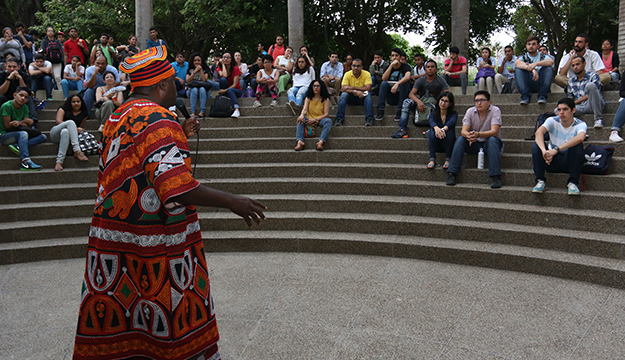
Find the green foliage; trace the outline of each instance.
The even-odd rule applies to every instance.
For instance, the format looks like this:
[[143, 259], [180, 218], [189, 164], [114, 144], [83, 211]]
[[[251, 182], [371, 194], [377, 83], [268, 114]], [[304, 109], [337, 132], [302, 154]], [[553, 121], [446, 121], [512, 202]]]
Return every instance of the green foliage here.
[[571, 0], [570, 5], [571, 10], [567, 19], [569, 29], [567, 38], [568, 42], [567, 46], [571, 48], [576, 35], [580, 33], [587, 33], [590, 37], [590, 48], [600, 51], [603, 40], [608, 39], [617, 40], [618, 36], [618, 32], [619, 0]]

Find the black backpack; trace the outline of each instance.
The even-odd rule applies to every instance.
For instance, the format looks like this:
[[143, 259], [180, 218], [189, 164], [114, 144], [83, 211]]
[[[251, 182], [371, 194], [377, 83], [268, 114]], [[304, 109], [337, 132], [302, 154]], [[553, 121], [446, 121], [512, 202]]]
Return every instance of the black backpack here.
[[210, 108], [209, 117], [230, 117], [234, 111], [234, 106], [232, 101], [229, 97], [225, 96], [217, 95], [215, 99]]
[[56, 41], [50, 41], [44, 51], [45, 58], [52, 63], [56, 64], [57, 63], [62, 63], [63, 61], [63, 54], [62, 49], [58, 42]]
[[[538, 129], [541, 125], [542, 126], [547, 119], [556, 115], [555, 113], [551, 112], [545, 112], [545, 113], [538, 115], [536, 122], [534, 131], [530, 137], [524, 139], [527, 140], [535, 140], [535, 133]], [[549, 134], [548, 132], [544, 134], [544, 139], [545, 141], [549, 141]]]

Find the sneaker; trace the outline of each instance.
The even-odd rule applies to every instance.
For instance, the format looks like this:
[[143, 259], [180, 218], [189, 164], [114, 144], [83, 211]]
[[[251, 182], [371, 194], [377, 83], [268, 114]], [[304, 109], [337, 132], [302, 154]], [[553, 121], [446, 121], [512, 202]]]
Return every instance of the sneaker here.
[[232, 113], [231, 117], [236, 118], [240, 117], [240, 112], [238, 108], [235, 108], [234, 112]]
[[529, 103], [529, 99], [521, 99], [520, 104], [521, 105], [528, 105]]
[[335, 119], [335, 122], [333, 126], [337, 127], [342, 126], [343, 126], [344, 119]]
[[273, 99], [270, 104], [271, 107], [275, 107], [278, 106], [278, 103], [276, 99]]
[[27, 161], [22, 161], [20, 170], [29, 171], [35, 171], [40, 169], [42, 167], [41, 166], [36, 164], [29, 159], [24, 159]]
[[604, 127], [602, 119], [599, 119], [595, 121], [594, 126], [595, 129], [600, 129]]
[[8, 145], [10, 151], [19, 156], [20, 152], [19, 151], [19, 146], [15, 145], [11, 144], [13, 145]]
[[448, 176], [446, 181], [446, 185], [449, 186], [455, 186], [456, 184], [456, 175], [452, 173], [448, 173]]
[[366, 127], [373, 126], [373, 119], [369, 119], [365, 120], [365, 125]]
[[293, 115], [297, 116], [300, 112], [299, 110], [299, 106], [293, 101], [289, 101], [288, 103], [287, 101], [287, 107], [292, 111]]
[[376, 121], [381, 121], [383, 119], [384, 115], [384, 110], [379, 110], [378, 109], [377, 114], [375, 118]]
[[502, 184], [501, 181], [500, 176], [491, 176], [491, 182], [490, 186], [491, 188], [496, 189], [501, 188]]
[[260, 107], [262, 106], [261, 102], [257, 99], [256, 99], [253, 104], [253, 107]]
[[622, 142], [623, 140], [623, 138], [619, 136], [619, 132], [615, 130], [613, 130], [610, 135], [609, 140], [609, 141], [614, 142]]
[[547, 102], [545, 98], [539, 98], [537, 102], [537, 104], [546, 104], [546, 102]]
[[401, 121], [401, 111], [397, 111], [395, 115], [394, 121], [398, 122]]
[[104, 126], [102, 123], [97, 130], [97, 132], [103, 132], [104, 128]]
[[538, 180], [535, 186], [533, 187], [532, 192], [535, 193], [543, 193], [546, 184], [545, 181], [541, 180]]
[[408, 134], [406, 130], [401, 128], [396, 132], [396, 133], [391, 136], [393, 138], [408, 138]]
[[568, 186], [568, 195], [579, 195], [580, 193], [580, 191], [577, 185], [573, 183], [568, 183], [567, 188]]

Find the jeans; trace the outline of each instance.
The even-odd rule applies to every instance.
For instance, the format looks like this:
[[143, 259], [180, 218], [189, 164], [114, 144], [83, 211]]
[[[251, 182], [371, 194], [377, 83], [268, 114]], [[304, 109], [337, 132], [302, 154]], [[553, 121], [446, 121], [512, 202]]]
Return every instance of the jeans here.
[[[209, 80], [207, 81], [210, 85], [211, 83], [211, 88], [212, 90], [216, 90], [220, 88], [220, 82], [218, 81], [213, 81]], [[207, 99], [211, 99], [212, 97], [212, 96], [210, 92], [211, 91], [207, 91]]]
[[[325, 143], [327, 142], [330, 131], [332, 126], [332, 122], [330, 118], [325, 118], [320, 120], [318, 126], [323, 128], [320, 137], [319, 135], [319, 140]], [[304, 141], [305, 124], [297, 124], [296, 136], [296, 140]]]
[[69, 96], [69, 90], [75, 90], [82, 91], [83, 87], [83, 82], [81, 81], [63, 79], [60, 83], [63, 93], [65, 99]]
[[46, 76], [40, 76], [36, 78], [33, 78], [31, 83], [32, 89], [32, 90], [36, 95], [37, 90], [44, 88], [46, 92], [46, 98], [48, 99], [52, 98], [52, 90], [54, 86], [53, 84], [52, 77], [48, 75], [44, 75]]
[[75, 153], [80, 151], [77, 128], [76, 123], [72, 120], [68, 120], [56, 125], [51, 129], [50, 134], [50, 139], [54, 142], [59, 144], [59, 149], [57, 154], [56, 163], [63, 163], [65, 159], [70, 142]]
[[[407, 130], [408, 122], [410, 113], [412, 110], [418, 108], [416, 104], [412, 99], [408, 98], [404, 100], [401, 111], [401, 115], [399, 127], [402, 129]], [[416, 113], [415, 116], [417, 116]]]
[[436, 158], [436, 152], [445, 152], [446, 156], [446, 159], [451, 159], [454, 146], [455, 142], [456, 142], [455, 129], [450, 129], [448, 130], [445, 138], [441, 139], [437, 138], [433, 129], [430, 129], [429, 134], [429, 146], [430, 158]]
[[613, 125], [612, 126], [611, 130], [615, 130], [620, 132], [620, 131], [625, 123], [625, 100], [624, 100], [622, 101], [621, 101], [614, 117]]
[[208, 90], [203, 87], [198, 87], [194, 88], [189, 88], [187, 91], [187, 97], [189, 98], [190, 102], [191, 113], [196, 114], [197, 100], [199, 97], [200, 103], [200, 109], [199, 113], [205, 113], [205, 110], [207, 98], [207, 94]]
[[538, 93], [538, 99], [544, 99], [546, 100], [551, 91], [551, 80], [553, 76], [553, 68], [550, 66], [543, 66], [538, 73], [539, 77], [538, 81], [534, 81], [531, 72], [517, 68], [515, 70], [515, 78], [518, 90], [521, 95], [521, 100], [531, 100], [531, 93]]
[[94, 101], [95, 103], [95, 98], [96, 88], [88, 88], [88, 86], [84, 93], [83, 98], [85, 102], [87, 109], [88, 113], [90, 114], [93, 107]]
[[301, 106], [304, 98], [308, 89], [308, 86], [299, 86], [297, 87], [293, 86], [288, 90], [287, 95], [289, 101], [293, 101], [299, 106]]
[[386, 103], [387, 101], [389, 105], [397, 105], [397, 111], [401, 113], [403, 101], [407, 98], [411, 90], [409, 82], [404, 83], [399, 85], [398, 93], [393, 94], [391, 91], [392, 85], [387, 81], [383, 81], [380, 86], [379, 94], [379, 98], [377, 106], [377, 111], [384, 111]]
[[20, 159], [23, 160], [30, 158], [28, 148], [44, 142], [47, 139], [45, 135], [42, 134], [34, 138], [29, 139], [27, 132], [23, 131], [13, 131], [11, 132], [7, 132], [0, 136], [0, 145], [9, 145], [17, 143], [19, 149], [20, 155]]
[[228, 80], [225, 78], [221, 78], [219, 82], [219, 86], [220, 90], [223, 89], [227, 89], [227, 96], [233, 101], [234, 107], [234, 108], [238, 108], [241, 106], [239, 106], [237, 98], [241, 97], [243, 93], [242, 90], [235, 88], [230, 88], [229, 85]]
[[374, 119], [373, 112], [373, 106], [371, 92], [365, 98], [361, 98], [350, 93], [344, 92], [341, 94], [335, 119], [338, 121], [343, 121], [344, 119], [346, 107], [348, 105], [364, 105], [365, 109], [365, 121], [371, 121]]
[[459, 78], [453, 78], [449, 75], [445, 75], [445, 79], [449, 87], [450, 86], [461, 86], [462, 92], [463, 95], [467, 95], [466, 94], [468, 83], [468, 77], [466, 73], [461, 73]]
[[501, 152], [503, 144], [501, 139], [494, 137], [490, 137], [484, 142], [474, 142], [470, 147], [468, 141], [462, 135], [456, 139], [456, 141], [454, 145], [449, 168], [448, 169], [448, 173], [459, 174], [465, 153], [472, 154], [478, 154], [479, 149], [483, 148], [486, 156], [488, 157], [489, 176], [501, 176], [501, 171], [500, 164]]
[[588, 83], [586, 86], [585, 91], [588, 96], [588, 100], [576, 105], [576, 111], [585, 114], [594, 113], [594, 120], [602, 120], [603, 118], [602, 112], [604, 107], [605, 107], [605, 103], [597, 86], [595, 83]]
[[539, 180], [546, 181], [545, 175], [545, 171], [549, 171], [551, 173], [569, 173], [569, 177], [568, 182], [578, 185], [584, 160], [583, 144], [581, 143], [573, 147], [564, 150], [558, 153], [554, 156], [550, 165], [546, 164], [543, 157], [542, 152], [535, 142], [532, 149], [532, 156], [534, 173], [537, 181]]

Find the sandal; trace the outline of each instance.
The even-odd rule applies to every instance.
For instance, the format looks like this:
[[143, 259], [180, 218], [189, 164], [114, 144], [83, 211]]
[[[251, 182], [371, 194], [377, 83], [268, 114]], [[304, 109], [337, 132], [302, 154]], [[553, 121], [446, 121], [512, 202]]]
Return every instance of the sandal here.
[[202, 118], [206, 117], [205, 116], [204, 112], [200, 112], [198, 115], [198, 117]]
[[430, 169], [434, 169], [436, 165], [436, 164], [435, 160], [431, 159], [430, 159], [427, 165], [427, 168]]
[[300, 151], [304, 149], [305, 143], [304, 141], [300, 140], [298, 140], [295, 148], [293, 149], [296, 151]]
[[448, 159], [447, 158], [443, 166], [443, 170], [444, 168], [445, 170], [449, 168], [450, 160]]

